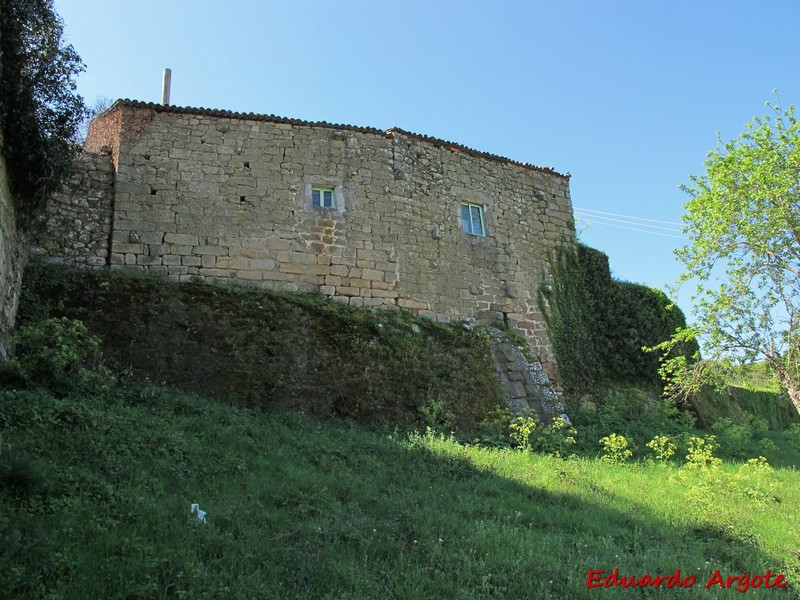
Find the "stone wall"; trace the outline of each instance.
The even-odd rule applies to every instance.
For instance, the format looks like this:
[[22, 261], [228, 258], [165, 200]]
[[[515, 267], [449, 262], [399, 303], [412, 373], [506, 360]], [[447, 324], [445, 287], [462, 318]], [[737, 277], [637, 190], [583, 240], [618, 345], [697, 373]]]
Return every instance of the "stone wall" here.
[[[0, 151], [0, 359], [7, 358], [11, 349], [11, 332], [13, 328], [19, 299], [20, 286], [27, 255], [24, 237], [18, 229], [15, 206], [9, 188], [5, 161]], [[0, 149], [3, 141], [0, 137]]]
[[519, 414], [534, 412], [543, 424], [550, 424], [556, 416], [570, 422], [564, 411], [564, 407], [542, 366], [539, 362], [530, 362], [523, 351], [519, 348], [500, 330], [488, 328], [495, 367], [506, 393], [507, 403], [512, 412]]
[[114, 170], [110, 153], [83, 152], [76, 158], [73, 174], [67, 186], [49, 200], [46, 225], [33, 239], [31, 250], [32, 254], [43, 256], [52, 261], [76, 266], [97, 268], [107, 266], [112, 223]]
[[[525, 336], [551, 376], [558, 374], [536, 293], [558, 242], [575, 240], [568, 176], [396, 129], [390, 131], [291, 120], [268, 116], [182, 108], [122, 101], [92, 122], [85, 149], [110, 154], [116, 172], [113, 199], [98, 195], [92, 222], [107, 221], [100, 205], [113, 206], [110, 265], [185, 280], [236, 281], [276, 289], [318, 292], [351, 305], [369, 307], [403, 307], [442, 321], [470, 317], [485, 321], [499, 320]], [[100, 263], [106, 231], [98, 228], [94, 253], [75, 248], [67, 231], [59, 237], [63, 256]], [[467, 202], [482, 207], [486, 236], [465, 234], [461, 220], [461, 204]], [[333, 209], [312, 206], [313, 186], [328, 186], [336, 200]], [[67, 202], [62, 199], [56, 222], [78, 221], [87, 234], [85, 221], [67, 210], [79, 195]], [[58, 253], [58, 242], [48, 252]]]

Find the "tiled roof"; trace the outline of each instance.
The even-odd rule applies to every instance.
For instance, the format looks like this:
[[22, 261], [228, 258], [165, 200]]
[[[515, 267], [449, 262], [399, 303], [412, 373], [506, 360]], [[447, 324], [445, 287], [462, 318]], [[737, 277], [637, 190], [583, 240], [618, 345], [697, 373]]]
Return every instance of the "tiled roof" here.
[[171, 105], [164, 105], [127, 99], [119, 99], [110, 107], [125, 106], [150, 109], [159, 112], [205, 116], [277, 123], [306, 126], [324, 127], [333, 129], [355, 131], [393, 137], [397, 134], [415, 139], [456, 152], [462, 152], [469, 155], [546, 173], [564, 178], [569, 178], [570, 174], [563, 174], [550, 167], [543, 167], [517, 161], [501, 156], [476, 150], [460, 144], [425, 135], [413, 133], [396, 127], [384, 131], [377, 128], [356, 126], [344, 124], [336, 124], [323, 121], [311, 121], [277, 116], [252, 113], [244, 113], [226, 110], [191, 107], [182, 107]]

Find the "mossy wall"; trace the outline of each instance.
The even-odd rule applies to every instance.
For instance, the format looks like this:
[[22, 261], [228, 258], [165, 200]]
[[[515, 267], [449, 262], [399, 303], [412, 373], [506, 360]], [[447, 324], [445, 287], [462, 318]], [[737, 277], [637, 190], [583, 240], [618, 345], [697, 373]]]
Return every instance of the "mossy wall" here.
[[26, 270], [20, 312], [21, 324], [59, 315], [82, 320], [92, 333], [102, 338], [105, 352], [119, 371], [238, 404], [281, 406], [324, 416], [333, 415], [361, 421], [411, 422], [419, 418], [420, 408], [435, 402], [453, 412], [460, 427], [472, 427], [504, 401], [485, 333], [414, 317], [403, 310], [367, 311], [315, 296], [187, 282], [182, 283], [105, 271], [86, 271], [33, 262]]
[[[551, 338], [566, 389], [574, 394], [584, 393], [605, 384], [660, 386], [658, 353], [645, 353], [642, 347], [651, 347], [669, 338], [679, 326], [685, 326], [685, 318], [681, 310], [661, 291], [642, 285], [614, 280], [611, 276], [607, 254], [579, 243], [576, 248], [566, 245], [559, 249], [551, 282], [541, 287], [539, 297], [551, 334]], [[695, 349], [683, 349], [691, 354]]]
[[[9, 354], [11, 332], [14, 325], [18, 304], [22, 274], [27, 258], [27, 244], [22, 232], [18, 226], [17, 210], [10, 191], [6, 163], [2, 152], [0, 152], [0, 359], [6, 358]], [[2, 135], [0, 132], [0, 150], [3, 145]]]
[[747, 423], [750, 415], [764, 419], [770, 429], [777, 430], [786, 429], [795, 423], [800, 423], [800, 419], [787, 393], [750, 389], [731, 385], [720, 390], [716, 390], [711, 386], [707, 386], [689, 400], [689, 407], [696, 417], [699, 426], [710, 429], [718, 419], [728, 418], [737, 423]]

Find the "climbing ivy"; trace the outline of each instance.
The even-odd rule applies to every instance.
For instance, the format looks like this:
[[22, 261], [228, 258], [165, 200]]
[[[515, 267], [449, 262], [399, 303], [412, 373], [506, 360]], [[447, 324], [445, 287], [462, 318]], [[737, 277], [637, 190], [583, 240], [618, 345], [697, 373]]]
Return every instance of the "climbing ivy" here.
[[671, 336], [678, 327], [685, 325], [684, 315], [662, 292], [646, 286], [614, 280], [611, 276], [607, 256], [600, 251], [581, 244], [574, 245], [563, 243], [557, 251], [551, 278], [539, 290], [538, 299], [548, 325], [551, 339], [565, 385], [572, 393], [581, 394], [604, 384], [620, 383], [646, 385], [661, 385], [657, 356], [642, 351], [643, 346], [651, 346]]

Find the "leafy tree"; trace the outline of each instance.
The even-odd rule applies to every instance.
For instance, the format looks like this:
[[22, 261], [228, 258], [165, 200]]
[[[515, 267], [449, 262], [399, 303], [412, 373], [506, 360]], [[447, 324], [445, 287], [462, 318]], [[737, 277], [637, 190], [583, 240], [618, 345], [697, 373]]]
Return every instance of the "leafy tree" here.
[[114, 100], [107, 96], [99, 96], [91, 106], [86, 108], [83, 118], [73, 138], [74, 143], [82, 146], [87, 138], [90, 124], [95, 117], [109, 109], [113, 105]]
[[748, 123], [740, 136], [725, 144], [720, 140], [705, 162], [706, 174], [690, 177], [691, 184], [682, 187], [691, 197], [685, 206], [684, 223], [690, 241], [676, 253], [686, 268], [678, 284], [693, 280], [698, 282], [695, 298], [697, 323], [693, 329], [683, 329], [661, 348], [665, 349], [679, 340], [699, 334], [703, 337], [706, 360], [691, 365], [687, 360], [667, 362], [664, 367], [672, 373], [672, 391], [678, 393], [693, 389], [712, 371], [708, 366], [721, 359], [747, 361], [759, 358], [768, 361], [800, 414], [800, 126], [791, 107], [787, 109], [768, 103], [771, 112]]
[[23, 217], [28, 219], [42, 207], [49, 194], [58, 189], [69, 174], [74, 150], [71, 140], [85, 113], [83, 99], [77, 94], [74, 77], [84, 69], [80, 58], [71, 46], [62, 44], [63, 23], [55, 12], [52, 0], [0, 0], [0, 124], [2, 132], [3, 153], [8, 167], [11, 189]]

